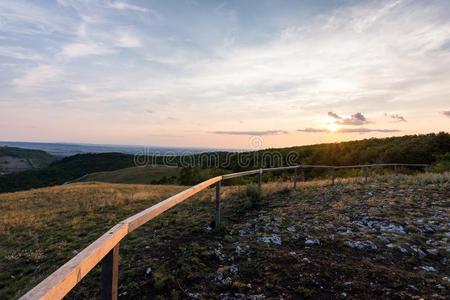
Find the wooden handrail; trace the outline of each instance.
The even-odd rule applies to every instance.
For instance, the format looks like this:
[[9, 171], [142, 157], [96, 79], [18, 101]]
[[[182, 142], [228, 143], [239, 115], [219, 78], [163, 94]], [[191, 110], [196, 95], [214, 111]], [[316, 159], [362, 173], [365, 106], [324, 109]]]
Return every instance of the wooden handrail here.
[[63, 298], [81, 279], [105, 257], [124, 237], [137, 228], [174, 206], [222, 179], [222, 177], [218, 176], [196, 185], [173, 196], [121, 222], [112, 228], [52, 274], [23, 296], [20, 299], [46, 299], [50, 300]]
[[[215, 184], [216, 184], [216, 218], [216, 226], [220, 221], [220, 181], [238, 177], [259, 174], [259, 187], [261, 184], [261, 175], [265, 172], [269, 172], [287, 170], [296, 170], [302, 168], [323, 168], [335, 170], [337, 169], [360, 168], [385, 167], [426, 167], [430, 166], [426, 164], [404, 164], [390, 163], [388, 164], [369, 164], [345, 166], [311, 165], [298, 165], [292, 166], [260, 169], [228, 174], [209, 179], [164, 200], [124, 220], [113, 227], [53, 273], [24, 295], [20, 299], [25, 300], [46, 299], [50, 300], [61, 299], [71, 291], [81, 279], [109, 254], [118, 252], [111, 251], [118, 246], [119, 242], [131, 232], [174, 206], [182, 202], [201, 191]], [[335, 173], [333, 170], [333, 176], [332, 181], [334, 185]]]
[[188, 198], [205, 189], [217, 182], [222, 180], [222, 176], [217, 176], [194, 186], [175, 195], [135, 215], [123, 221], [123, 223], [128, 225], [129, 232], [133, 231], [137, 228], [142, 225], [174, 206], [182, 202]]
[[63, 298], [87, 273], [101, 261], [106, 254], [128, 234], [128, 224], [119, 223], [83, 250], [48, 277], [22, 297], [21, 299], [28, 299], [32, 300], [39, 299], [46, 299], [50, 300]]

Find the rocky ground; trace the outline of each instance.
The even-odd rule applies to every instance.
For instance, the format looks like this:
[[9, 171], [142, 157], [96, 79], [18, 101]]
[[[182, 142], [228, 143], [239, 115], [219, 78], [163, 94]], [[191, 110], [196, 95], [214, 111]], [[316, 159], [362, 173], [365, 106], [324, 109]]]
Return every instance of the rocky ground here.
[[[229, 188], [224, 190], [223, 225], [219, 230], [213, 230], [209, 225], [212, 209], [211, 193], [192, 202], [183, 204], [140, 229], [122, 243], [119, 296], [124, 299], [182, 298], [203, 299], [296, 299], [300, 298], [353, 299], [449, 299], [450, 275], [448, 264], [450, 255], [450, 175], [429, 175], [415, 177], [379, 177], [366, 184], [359, 182], [338, 183], [334, 186], [319, 184], [302, 185], [294, 192], [291, 185], [285, 183], [265, 185], [263, 194], [260, 198], [254, 187]], [[88, 297], [98, 290], [98, 271], [90, 276], [71, 294], [71, 298]]]

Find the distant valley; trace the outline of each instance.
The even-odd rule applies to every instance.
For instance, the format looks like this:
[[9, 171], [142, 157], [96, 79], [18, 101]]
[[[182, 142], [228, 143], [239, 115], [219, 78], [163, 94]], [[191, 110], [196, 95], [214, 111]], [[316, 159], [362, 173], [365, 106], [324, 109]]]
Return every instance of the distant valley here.
[[[125, 145], [114, 145], [70, 143], [52, 143], [30, 142], [4, 141], [0, 141], [0, 147], [5, 146], [38, 150], [42, 150], [52, 155], [59, 156], [69, 156], [86, 153], [101, 153], [116, 152], [135, 155], [133, 154], [143, 153], [163, 155], [168, 153], [172, 154], [197, 153], [223, 150], [225, 149], [213, 148], [201, 148], [179, 147], [169, 147], [147, 146]], [[239, 151], [239, 149], [228, 149], [225, 151]]]

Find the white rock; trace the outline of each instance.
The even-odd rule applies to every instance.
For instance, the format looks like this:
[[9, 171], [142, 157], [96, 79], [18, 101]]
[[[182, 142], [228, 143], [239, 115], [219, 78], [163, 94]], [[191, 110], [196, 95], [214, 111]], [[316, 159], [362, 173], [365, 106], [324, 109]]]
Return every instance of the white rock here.
[[437, 271], [434, 267], [430, 266], [421, 266], [421, 269], [425, 270], [427, 272], [435, 272]]
[[353, 241], [347, 240], [349, 241], [345, 241], [344, 244], [349, 247], [352, 248], [362, 249], [369, 248], [373, 250], [377, 250], [379, 248], [371, 241]]
[[190, 293], [189, 291], [188, 296], [193, 299], [198, 299], [200, 298], [200, 294], [196, 293]]
[[225, 255], [223, 254], [222, 253], [220, 249], [214, 249], [214, 253], [215, 255], [220, 261], [224, 261], [225, 259]]
[[438, 250], [436, 249], [427, 249], [427, 252], [433, 255], [438, 255]]
[[386, 225], [382, 224], [380, 227], [380, 231], [383, 232], [395, 233], [400, 234], [405, 234], [405, 232], [403, 226], [394, 224], [391, 223]]
[[410, 246], [411, 249], [420, 256], [422, 257], [426, 256], [426, 254], [423, 250], [418, 247], [414, 245]]
[[404, 248], [399, 245], [392, 243], [390, 243], [386, 245], [386, 247], [391, 248], [399, 249], [402, 253], [407, 253], [408, 251]]
[[305, 245], [309, 246], [316, 245], [320, 245], [320, 241], [317, 239], [310, 238], [306, 238], [305, 241]]
[[259, 238], [258, 241], [266, 243], [272, 243], [277, 245], [281, 245], [282, 243], [281, 237], [277, 235], [273, 234], [275, 235], [270, 236], [266, 236], [262, 237]]

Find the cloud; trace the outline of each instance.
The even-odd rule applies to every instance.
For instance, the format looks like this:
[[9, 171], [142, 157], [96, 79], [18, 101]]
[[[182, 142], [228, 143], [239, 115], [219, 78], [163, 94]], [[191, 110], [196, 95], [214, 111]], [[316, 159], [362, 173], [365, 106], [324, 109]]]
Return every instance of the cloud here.
[[0, 46], [0, 56], [3, 56], [15, 59], [28, 60], [41, 60], [42, 56], [35, 52], [31, 50], [22, 47], [18, 47]]
[[120, 31], [115, 34], [116, 35], [115, 46], [122, 48], [134, 48], [141, 47], [142, 43], [139, 37], [136, 35], [132, 33], [124, 31]]
[[[438, 107], [446, 108], [450, 78], [450, 63], [448, 31], [450, 25], [448, 1], [404, 1], [393, 6], [387, 1], [343, 1], [310, 14], [306, 4], [305, 18], [293, 18], [299, 10], [254, 8], [262, 12], [259, 22], [240, 22], [239, 18], [248, 13], [246, 6], [234, 5], [236, 23], [213, 13], [209, 15], [190, 10], [180, 0], [179, 7], [187, 10], [182, 14], [177, 14], [166, 1], [159, 3], [127, 0], [115, 1], [65, 1], [79, 4], [79, 10], [35, 1], [8, 0], [0, 2], [0, 44], [34, 49], [42, 57], [56, 60], [49, 63], [64, 69], [68, 80], [60, 83], [70, 86], [69, 91], [53, 91], [42, 96], [50, 103], [69, 102], [74, 111], [84, 111], [89, 103], [89, 112], [103, 117], [105, 110], [119, 119], [129, 117], [130, 123], [150, 126], [149, 117], [141, 112], [150, 105], [155, 111], [155, 118], [164, 118], [168, 114], [161, 114], [160, 106], [167, 105], [167, 111], [183, 110], [183, 118], [168, 130], [191, 129], [206, 130], [194, 124], [201, 119], [204, 124], [216, 122], [216, 128], [232, 128], [231, 120], [244, 120], [254, 128], [266, 128], [264, 124], [273, 124], [280, 128], [304, 128], [305, 132], [313, 132], [314, 128], [305, 128], [321, 122], [316, 116], [332, 109], [339, 122], [348, 119], [361, 123], [361, 117], [341, 113], [364, 111], [361, 115], [370, 119], [385, 112], [401, 112], [413, 116], [417, 112], [424, 111], [419, 117], [426, 120], [421, 128], [411, 122], [410, 130], [428, 130], [442, 125], [428, 121], [429, 112]], [[150, 13], [128, 6], [134, 4], [147, 7], [153, 5], [168, 15], [166, 24], [155, 24]], [[31, 99], [15, 94], [14, 86], [3, 85], [2, 98], [14, 99], [14, 104], [18, 108]], [[24, 61], [22, 66], [2, 67], [0, 74], [14, 74], [29, 67], [29, 61]], [[115, 34], [123, 30], [135, 35], [139, 40]], [[145, 57], [164, 60], [165, 65], [146, 62]], [[70, 89], [75, 85], [86, 85], [90, 89], [77, 91]], [[130, 117], [129, 111], [140, 112], [142, 119]], [[128, 49], [139, 44], [143, 45], [137, 52]], [[79, 63], [68, 58], [84, 57]], [[54, 55], [60, 48], [66, 55]], [[372, 125], [380, 129], [391, 125]], [[221, 43], [234, 38], [234, 43]], [[52, 106], [48, 111], [54, 111], [59, 106]], [[109, 2], [113, 7], [105, 8]]]
[[341, 128], [336, 131], [338, 133], [362, 133], [360, 134], [367, 133], [377, 132], [380, 133], [390, 133], [401, 132], [400, 130], [394, 129], [379, 129], [361, 128]]
[[401, 132], [400, 130], [394, 129], [382, 129], [360, 128], [340, 128], [335, 131], [331, 131], [327, 129], [321, 128], [303, 128], [305, 129], [300, 129], [296, 130], [299, 132], [312, 133], [362, 133], [360, 134], [369, 133], [390, 133]]
[[302, 129], [298, 129], [297, 131], [301, 132], [312, 133], [329, 132], [327, 129], [313, 128], [306, 128]]
[[393, 122], [407, 122], [407, 121], [403, 116], [396, 114], [388, 115], [390, 114], [385, 113], [385, 116], [389, 117]]
[[450, 117], [450, 111], [443, 111], [442, 114], [448, 117]]
[[265, 131], [216, 131], [212, 132], [215, 134], [226, 135], [245, 135], [260, 136], [277, 135], [281, 135], [288, 134], [288, 132], [283, 130], [269, 130]]
[[28, 39], [29, 36], [43, 34], [45, 35], [58, 33], [59, 34], [70, 34], [75, 24], [74, 20], [55, 13], [42, 7], [40, 7], [38, 1], [4, 1], [0, 1], [0, 19], [1, 21], [0, 32], [15, 33], [13, 34], [25, 35]]
[[342, 120], [341, 119], [343, 118], [341, 117], [335, 113], [333, 112], [328, 112], [328, 116], [334, 119]]
[[76, 43], [72, 43], [64, 45], [62, 49], [62, 54], [67, 57], [72, 58], [92, 55], [96, 55], [109, 54], [114, 52], [114, 50], [96, 43], [90, 42], [82, 43], [84, 42], [80, 42]]
[[334, 119], [337, 124], [343, 125], [360, 126], [369, 123], [369, 122], [362, 113], [358, 112], [359, 113], [354, 114], [349, 118], [344, 118], [333, 112], [328, 112], [328, 116]]
[[113, 54], [119, 52], [121, 48], [137, 48], [142, 46], [142, 41], [138, 34], [126, 28], [111, 29], [107, 32], [94, 28], [90, 28], [88, 29], [86, 23], [83, 23], [79, 26], [78, 37], [72, 42], [62, 46], [61, 54], [65, 57], [72, 58], [96, 55]]
[[62, 70], [57, 67], [49, 65], [42, 64], [38, 66], [29, 70], [21, 77], [13, 79], [12, 83], [17, 89], [21, 89], [38, 88], [43, 86], [47, 83], [56, 80], [62, 74]]
[[109, 8], [111, 8], [119, 10], [128, 10], [140, 12], [148, 12], [149, 10], [149, 9], [139, 6], [127, 3], [128, 2], [120, 1], [110, 1], [112, 2], [108, 2], [106, 6]]

